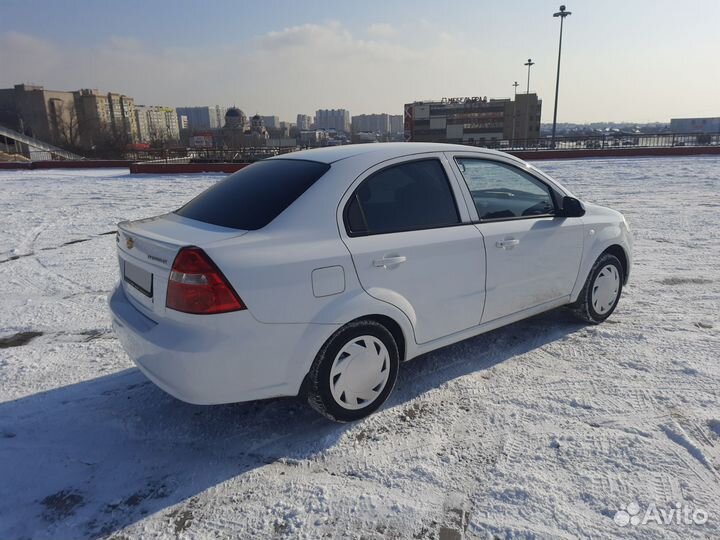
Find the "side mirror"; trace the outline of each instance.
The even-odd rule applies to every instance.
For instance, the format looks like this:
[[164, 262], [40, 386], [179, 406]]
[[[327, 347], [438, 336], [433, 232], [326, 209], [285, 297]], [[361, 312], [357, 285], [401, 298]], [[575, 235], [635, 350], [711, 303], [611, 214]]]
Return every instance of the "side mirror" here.
[[582, 217], [585, 213], [585, 209], [581, 201], [573, 197], [565, 196], [562, 201], [562, 207], [558, 215], [560, 217]]

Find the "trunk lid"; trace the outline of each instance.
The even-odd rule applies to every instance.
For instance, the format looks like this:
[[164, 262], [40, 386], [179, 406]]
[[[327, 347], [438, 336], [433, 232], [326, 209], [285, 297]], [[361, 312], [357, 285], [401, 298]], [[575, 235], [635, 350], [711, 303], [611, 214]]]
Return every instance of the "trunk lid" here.
[[244, 235], [247, 231], [217, 226], [179, 216], [173, 213], [135, 221], [126, 221], [119, 223], [116, 237], [118, 252], [120, 277], [126, 294], [135, 307], [148, 317], [155, 320], [165, 315], [165, 305], [168, 279], [174, 259], [180, 249], [186, 246], [204, 247], [219, 241]]

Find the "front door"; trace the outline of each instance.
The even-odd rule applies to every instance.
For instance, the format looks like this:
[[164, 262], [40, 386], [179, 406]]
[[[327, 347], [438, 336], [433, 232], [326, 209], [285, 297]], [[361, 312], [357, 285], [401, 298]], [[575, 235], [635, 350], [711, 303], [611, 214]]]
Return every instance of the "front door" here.
[[487, 299], [483, 323], [570, 295], [576, 280], [582, 251], [582, 229], [569, 222], [581, 218], [539, 218], [523, 220], [478, 224], [487, 242]]
[[478, 227], [485, 239], [487, 254], [486, 302], [482, 322], [487, 322], [570, 295], [576, 281], [582, 253], [583, 231], [583, 219], [556, 217], [559, 194], [555, 194], [550, 186], [535, 176], [508, 163], [486, 159], [456, 157], [456, 163], [467, 184], [479, 217]]
[[363, 180], [348, 201], [344, 215], [344, 224], [347, 234], [344, 239], [350, 251], [362, 286], [371, 296], [394, 305], [404, 312], [413, 325], [416, 341], [424, 343], [478, 325], [481, 317], [484, 302], [485, 250], [482, 235], [473, 224], [462, 222], [457, 203], [459, 188], [448, 180], [445, 167], [438, 157], [397, 163], [371, 174]]

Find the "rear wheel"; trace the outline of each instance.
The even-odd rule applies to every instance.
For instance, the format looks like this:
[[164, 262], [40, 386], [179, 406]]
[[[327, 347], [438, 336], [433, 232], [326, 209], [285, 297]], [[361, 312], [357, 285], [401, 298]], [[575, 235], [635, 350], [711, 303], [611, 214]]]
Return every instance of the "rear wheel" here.
[[378, 409], [387, 398], [394, 386], [399, 368], [399, 355], [397, 345], [392, 335], [383, 325], [371, 320], [359, 320], [348, 324], [336, 332], [326, 343], [316, 357], [308, 376], [308, 401], [311, 406], [326, 417], [339, 422], [349, 422], [365, 417]]
[[608, 253], [604, 253], [596, 261], [580, 294], [577, 301], [571, 306], [573, 313], [582, 320], [595, 324], [599, 324], [605, 320], [612, 314], [616, 307], [622, 291], [623, 273], [623, 267], [618, 258]]

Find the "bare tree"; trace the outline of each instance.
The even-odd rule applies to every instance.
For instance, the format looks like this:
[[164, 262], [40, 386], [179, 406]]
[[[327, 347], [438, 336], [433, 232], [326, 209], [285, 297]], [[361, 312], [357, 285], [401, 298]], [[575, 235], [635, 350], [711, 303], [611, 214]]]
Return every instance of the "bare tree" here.
[[114, 126], [108, 123], [99, 123], [93, 128], [92, 139], [92, 145], [90, 149], [92, 154], [98, 157], [110, 159], [122, 159], [129, 145], [132, 141], [131, 135], [121, 126]]
[[80, 144], [80, 128], [78, 115], [74, 104], [65, 102], [55, 102], [51, 110], [51, 119], [55, 140], [54, 142], [60, 146], [70, 150], [75, 150], [79, 148]]

